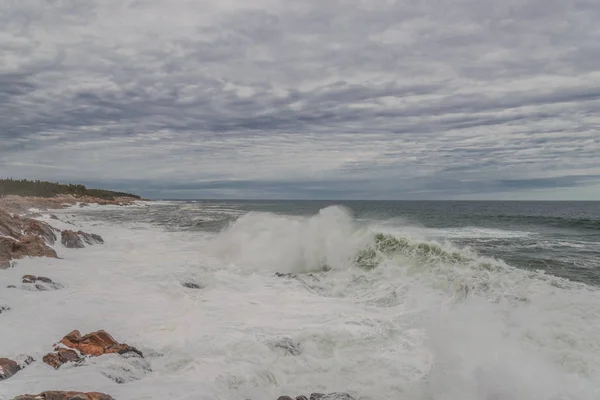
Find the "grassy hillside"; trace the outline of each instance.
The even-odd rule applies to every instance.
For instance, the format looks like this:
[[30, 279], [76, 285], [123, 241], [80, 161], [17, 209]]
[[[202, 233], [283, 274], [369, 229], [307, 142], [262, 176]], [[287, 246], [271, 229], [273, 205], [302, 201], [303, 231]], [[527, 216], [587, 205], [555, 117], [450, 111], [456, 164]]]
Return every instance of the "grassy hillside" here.
[[125, 196], [140, 199], [140, 196], [127, 193], [96, 189], [87, 189], [84, 185], [66, 184], [62, 184], [36, 180], [37, 181], [26, 180], [0, 179], [0, 196], [7, 195], [33, 196], [38, 197], [52, 197], [61, 194], [68, 194], [76, 196], [90, 196], [112, 201], [115, 197]]

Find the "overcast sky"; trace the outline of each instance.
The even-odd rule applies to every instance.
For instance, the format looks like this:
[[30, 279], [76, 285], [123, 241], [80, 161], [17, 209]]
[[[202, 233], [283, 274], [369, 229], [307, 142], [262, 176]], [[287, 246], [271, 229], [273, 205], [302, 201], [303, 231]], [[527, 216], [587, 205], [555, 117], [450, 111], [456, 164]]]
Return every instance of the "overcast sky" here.
[[85, 183], [91, 186], [128, 190], [159, 198], [491, 199], [600, 199], [600, 2], [596, 0], [219, 0], [1, 0], [0, 5], [0, 175]]

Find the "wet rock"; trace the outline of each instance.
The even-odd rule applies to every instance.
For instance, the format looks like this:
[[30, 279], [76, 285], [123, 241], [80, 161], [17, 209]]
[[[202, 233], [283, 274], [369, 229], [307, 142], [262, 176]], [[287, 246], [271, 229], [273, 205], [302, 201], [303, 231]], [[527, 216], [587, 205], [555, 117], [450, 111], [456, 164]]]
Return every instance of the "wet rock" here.
[[187, 288], [194, 289], [201, 289], [204, 287], [199, 284], [192, 282], [183, 282], [182, 285], [183, 286]]
[[55, 220], [59, 220], [59, 219], [56, 215], [52, 214], [50, 215], [50, 219]]
[[287, 396], [281, 396], [276, 400], [294, 400], [291, 397]]
[[103, 244], [104, 242], [103, 238], [99, 235], [95, 234], [89, 234], [84, 232], [80, 230], [76, 233], [82, 238], [83, 241], [89, 245], [99, 244]]
[[23, 229], [24, 234], [29, 235], [35, 235], [43, 238], [47, 244], [53, 245], [55, 243], [57, 238], [53, 228], [49, 225], [43, 222], [35, 220], [29, 220], [24, 224]]
[[56, 252], [50, 247], [49, 247], [41, 237], [34, 235], [23, 235], [19, 240], [7, 237], [0, 237], [0, 259], [4, 260], [8, 260], [16, 258], [21, 258], [29, 256], [34, 257], [48, 257], [57, 258]]
[[61, 232], [61, 242], [65, 247], [70, 248], [85, 248], [84, 244], [80, 236], [75, 232], [71, 230], [65, 230]]
[[[65, 347], [70, 350], [77, 350], [81, 355], [91, 357], [100, 356], [106, 354], [118, 354], [122, 355], [130, 353], [143, 358], [143, 353], [131, 346], [116, 341], [113, 337], [103, 330], [97, 331], [81, 337], [80, 331], [75, 330], [67, 335], [60, 341], [59, 345], [55, 346], [55, 353], [49, 353], [44, 357], [43, 361], [57, 369], [66, 362], [70, 362], [70, 360], [62, 361], [60, 351]], [[74, 356], [70, 352], [69, 357]], [[52, 355], [57, 354], [58, 358]]]
[[22, 282], [24, 285], [24, 289], [29, 290], [47, 291], [50, 290], [58, 290], [64, 287], [60, 284], [51, 280], [51, 279], [46, 277], [29, 275], [22, 276]]
[[292, 273], [284, 273], [276, 272], [275, 275], [277, 277], [293, 279], [297, 278], [297, 275]]
[[6, 358], [0, 358], [0, 380], [8, 379], [15, 374], [21, 369], [17, 362]]
[[43, 362], [49, 365], [55, 369], [57, 369], [64, 364], [70, 362], [81, 362], [85, 359], [74, 350], [65, 348], [57, 348], [54, 353], [49, 353], [43, 357]]
[[84, 242], [89, 245], [100, 244], [104, 243], [102, 237], [96, 234], [91, 234], [81, 231], [76, 232], [71, 230], [65, 230], [61, 232], [61, 242], [65, 247], [70, 248], [85, 248]]
[[298, 396], [294, 399], [297, 400], [309, 400], [306, 396], [302, 395]]
[[35, 395], [28, 394], [15, 397], [13, 400], [116, 400], [109, 395], [101, 393], [95, 392], [90, 392], [86, 393], [82, 392], [64, 391], [48, 391], [37, 394], [33, 394]]
[[4, 312], [11, 310], [11, 308], [9, 306], [5, 305], [0, 305], [0, 314], [2, 314]]
[[282, 350], [286, 355], [290, 355], [295, 356], [302, 354], [302, 349], [300, 343], [296, 342], [289, 338], [282, 338], [282, 339], [269, 343], [268, 346], [273, 350]]
[[10, 260], [0, 260], [0, 270], [3, 270], [8, 269], [12, 267]]
[[16, 286], [14, 285], [8, 285], [7, 288], [15, 288], [16, 290]]
[[327, 394], [315, 393], [311, 394], [310, 399], [311, 400], [355, 400], [353, 397], [346, 393], [336, 392], [334, 393]]

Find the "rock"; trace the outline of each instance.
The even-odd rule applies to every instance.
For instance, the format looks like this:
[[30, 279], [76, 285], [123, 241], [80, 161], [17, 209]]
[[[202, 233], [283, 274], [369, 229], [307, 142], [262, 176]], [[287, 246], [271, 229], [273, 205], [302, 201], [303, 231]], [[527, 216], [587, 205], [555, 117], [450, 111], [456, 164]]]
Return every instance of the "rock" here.
[[54, 282], [49, 278], [40, 276], [26, 275], [22, 277], [22, 282], [24, 285], [24, 289], [29, 289], [29, 290], [33, 289], [41, 291], [54, 290], [58, 290], [64, 288], [60, 283]]
[[59, 220], [59, 219], [56, 215], [52, 214], [50, 215], [50, 219], [55, 220]]
[[22, 223], [21, 219], [17, 216], [13, 217], [8, 213], [0, 209], [0, 235], [7, 236], [14, 238], [19, 238], [22, 233]]
[[326, 394], [320, 393], [312, 393], [310, 396], [310, 400], [321, 400], [325, 395]]
[[71, 230], [65, 230], [61, 232], [61, 242], [65, 247], [70, 248], [85, 248], [84, 242], [89, 245], [98, 244], [102, 244], [105, 242], [100, 235], [86, 233], [82, 231], [75, 232]]
[[[113, 337], [103, 330], [97, 331], [81, 337], [80, 331], [75, 330], [67, 335], [60, 341], [59, 345], [55, 346], [55, 353], [49, 353], [44, 357], [44, 361], [55, 368], [59, 368], [63, 364], [72, 360], [63, 360], [61, 357], [61, 351], [65, 347], [70, 351], [76, 350], [85, 356], [100, 356], [106, 354], [118, 354], [122, 355], [131, 353], [143, 358], [143, 353], [131, 346], [117, 342]], [[72, 358], [72, 352], [67, 355]], [[66, 357], [66, 353], [62, 354]]]
[[98, 244], [102, 244], [105, 242], [104, 241], [100, 235], [94, 234], [89, 234], [84, 232], [80, 230], [76, 233], [89, 245]]
[[47, 244], [53, 245], [56, 241], [57, 238], [53, 228], [49, 225], [43, 222], [31, 219], [31, 220], [27, 221], [23, 227], [24, 234], [29, 235], [36, 235], [41, 237], [45, 240]]
[[50, 247], [49, 247], [41, 237], [34, 235], [23, 235], [19, 240], [7, 237], [0, 237], [0, 259], [7, 260], [14, 258], [21, 258], [29, 256], [34, 257], [48, 257], [57, 258], [56, 252]]
[[77, 233], [71, 230], [65, 230], [61, 232], [61, 242], [65, 247], [70, 248], [83, 248], [85, 247], [81, 238]]
[[6, 358], [0, 358], [0, 380], [3, 380], [9, 378], [15, 374], [21, 369], [17, 362]]
[[[353, 397], [346, 393], [341, 393], [335, 392], [337, 393], [333, 393], [322, 395], [322, 397], [317, 398], [316, 400], [355, 400]], [[311, 395], [310, 399], [313, 400], [313, 395], [321, 395], [320, 393], [314, 393], [316, 394], [311, 394]]]
[[276, 272], [275, 275], [277, 277], [293, 279], [297, 278], [297, 275], [292, 273], [284, 273]]
[[54, 353], [49, 353], [43, 357], [43, 362], [51, 366], [56, 369], [60, 368], [64, 364], [70, 362], [81, 362], [85, 359], [79, 355], [75, 350], [64, 348], [57, 348]]
[[14, 285], [8, 285], [7, 288], [16, 288], [16, 286]]
[[302, 395], [298, 395], [300, 396], [297, 396], [295, 400], [309, 400], [306, 396]]
[[3, 305], [1, 306], [0, 307], [0, 314], [2, 314], [2, 313], [10, 310], [11, 308], [9, 306]]
[[280, 400], [294, 400], [291, 397], [287, 396], [281, 396], [277, 399]]
[[267, 345], [273, 350], [279, 349], [283, 351], [286, 355], [290, 355], [295, 356], [302, 354], [302, 349], [300, 343], [296, 342], [289, 338], [283, 338], [283, 339], [272, 342]]
[[48, 391], [33, 395], [29, 394], [18, 396], [12, 400], [115, 400], [114, 398], [106, 394], [95, 392], [90, 392], [86, 393], [82, 392], [64, 391]]
[[190, 282], [183, 282], [182, 285], [183, 286], [187, 288], [194, 289], [201, 289], [202, 287], [202, 286], [196, 283]]
[[0, 260], [0, 270], [3, 270], [8, 269], [12, 267], [10, 260]]

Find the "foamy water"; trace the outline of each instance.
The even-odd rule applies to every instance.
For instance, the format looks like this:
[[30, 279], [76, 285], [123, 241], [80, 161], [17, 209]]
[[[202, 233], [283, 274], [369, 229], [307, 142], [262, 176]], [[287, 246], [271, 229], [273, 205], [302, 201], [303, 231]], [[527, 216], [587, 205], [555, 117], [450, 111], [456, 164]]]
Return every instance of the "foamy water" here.
[[[374, 246], [373, 232], [382, 230], [356, 221], [342, 208], [330, 207], [311, 217], [295, 217], [261, 213], [246, 214], [221, 233], [169, 231], [159, 226], [142, 223], [110, 223], [70, 208], [57, 214], [63, 221], [46, 220], [61, 229], [74, 227], [103, 236], [105, 244], [74, 250], [55, 245], [61, 259], [29, 259], [17, 261], [17, 267], [0, 272], [0, 305], [10, 305], [11, 310], [0, 315], [0, 356], [14, 358], [26, 353], [38, 361], [0, 384], [0, 399], [10, 399], [19, 394], [61, 389], [105, 392], [118, 399], [232, 399], [273, 400], [283, 394], [344, 391], [359, 399], [478, 400], [599, 399], [600, 391], [600, 295], [595, 288], [539, 273], [520, 270], [443, 241], [435, 242], [423, 235], [410, 236], [411, 227], [399, 226], [386, 232], [399, 239], [396, 251], [378, 255], [378, 265], [370, 270], [356, 265], [355, 254]], [[75, 328], [85, 333], [101, 329], [144, 352], [145, 360], [112, 355], [89, 359], [81, 366], [65, 366], [56, 371], [40, 361], [54, 343]], [[10, 284], [18, 285], [23, 274], [44, 275], [65, 286], [62, 290], [39, 292], [5, 288]], [[290, 355], [269, 345], [285, 337], [300, 344], [301, 355]], [[297, 272], [297, 278], [275, 277], [275, 272]], [[186, 289], [181, 282], [196, 282], [202, 289]], [[523, 233], [499, 232], [504, 236]]]

